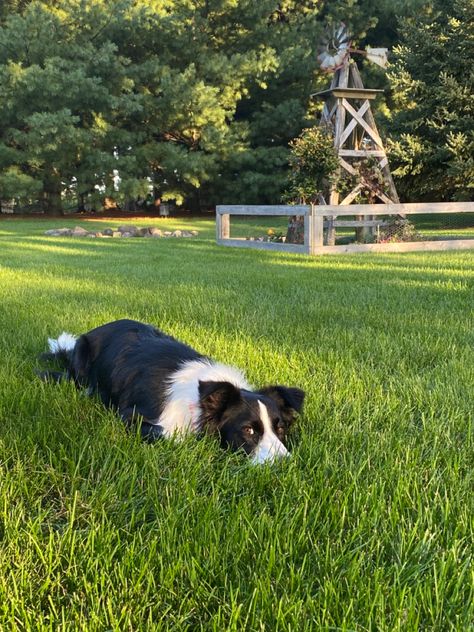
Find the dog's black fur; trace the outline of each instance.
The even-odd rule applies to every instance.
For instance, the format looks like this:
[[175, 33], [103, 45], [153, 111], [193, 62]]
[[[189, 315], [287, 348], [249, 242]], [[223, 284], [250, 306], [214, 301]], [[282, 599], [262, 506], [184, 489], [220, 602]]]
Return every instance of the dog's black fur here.
[[89, 394], [97, 393], [104, 404], [117, 410], [127, 425], [140, 421], [143, 438], [152, 441], [162, 435], [169, 436], [177, 429], [217, 434], [223, 447], [229, 447], [234, 450], [243, 448], [246, 453], [257, 455], [263, 461], [274, 456], [263, 457], [263, 453], [273, 455], [287, 453], [283, 446], [289, 428], [303, 404], [304, 392], [297, 388], [274, 386], [253, 390], [236, 370], [214, 362], [185, 344], [149, 325], [130, 320], [120, 320], [106, 324], [80, 336], [69, 348], [62, 348], [54, 341], [49, 341], [54, 352], [43, 355], [44, 359], [56, 359], [63, 363], [65, 371], [44, 371], [39, 374], [44, 379], [71, 379], [80, 387], [88, 388]]

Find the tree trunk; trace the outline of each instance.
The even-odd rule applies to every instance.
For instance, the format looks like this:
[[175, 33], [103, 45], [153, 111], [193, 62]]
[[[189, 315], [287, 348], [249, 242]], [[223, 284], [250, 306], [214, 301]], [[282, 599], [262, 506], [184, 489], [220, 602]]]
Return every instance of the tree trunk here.
[[287, 243], [300, 244], [304, 244], [304, 216], [295, 216], [297, 215], [289, 217], [287, 232], [285, 241]]
[[62, 204], [61, 189], [62, 191], [61, 179], [56, 170], [47, 174], [44, 179], [43, 186], [43, 208], [45, 213], [49, 215], [59, 216], [64, 215]]

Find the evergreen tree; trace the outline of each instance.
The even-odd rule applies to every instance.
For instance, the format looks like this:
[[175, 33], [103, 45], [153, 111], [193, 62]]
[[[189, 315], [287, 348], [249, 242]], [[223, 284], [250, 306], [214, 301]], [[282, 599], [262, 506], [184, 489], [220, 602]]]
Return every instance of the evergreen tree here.
[[[119, 124], [125, 114], [135, 112], [140, 106], [130, 87], [126, 73], [127, 61], [117, 54], [116, 46], [95, 36], [98, 31], [96, 16], [84, 3], [77, 2], [73, 20], [71, 12], [51, 10], [41, 3], [32, 2], [21, 15], [10, 15], [0, 33], [0, 83], [2, 87], [0, 106], [0, 199], [16, 198], [25, 201], [37, 193], [46, 212], [57, 214], [63, 211], [63, 200], [68, 193], [80, 203], [84, 196], [96, 192], [98, 187], [104, 192], [112, 190], [114, 169], [118, 169], [126, 177], [128, 164], [115, 151], [116, 142], [123, 134]], [[100, 11], [105, 14], [105, 2]]]
[[474, 191], [474, 73], [472, 63], [474, 56], [474, 0], [436, 0], [424, 13], [403, 23], [402, 42], [396, 49], [396, 61], [389, 74], [396, 108], [390, 127], [393, 142], [389, 145], [394, 176], [398, 176], [397, 187], [405, 200], [418, 201], [424, 199], [432, 201], [472, 199]]
[[309, 93], [325, 86], [329, 78], [318, 71], [317, 46], [325, 22], [343, 17], [363, 23], [352, 0], [339, 0], [330, 3], [317, 0], [114, 0], [8, 0], [8, 16], [0, 24], [0, 198], [39, 199], [48, 212], [60, 212], [64, 201], [79, 208], [94, 197], [111, 195], [120, 202], [145, 196], [152, 186], [160, 199], [188, 200], [197, 207], [222, 202], [279, 202], [288, 166], [288, 142], [314, 121], [314, 106]]

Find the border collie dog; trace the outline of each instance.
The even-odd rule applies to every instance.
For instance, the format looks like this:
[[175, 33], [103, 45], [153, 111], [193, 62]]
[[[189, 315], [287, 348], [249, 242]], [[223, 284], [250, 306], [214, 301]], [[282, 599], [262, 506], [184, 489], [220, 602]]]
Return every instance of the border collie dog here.
[[275, 385], [253, 390], [239, 370], [214, 361], [152, 326], [131, 320], [118, 320], [96, 328], [77, 338], [65, 332], [56, 339], [48, 339], [50, 352], [41, 357], [61, 361], [66, 371], [43, 371], [38, 374], [45, 380], [72, 379], [77, 386], [86, 388], [90, 395], [97, 393], [104, 405], [116, 409], [127, 426], [141, 421], [141, 434], [147, 441], [153, 441], [159, 437], [181, 437], [186, 433], [208, 433], [219, 437], [221, 446], [233, 450], [243, 449], [255, 463], [263, 463], [289, 454], [284, 444], [288, 430], [296, 415], [302, 408], [305, 393], [298, 388]]

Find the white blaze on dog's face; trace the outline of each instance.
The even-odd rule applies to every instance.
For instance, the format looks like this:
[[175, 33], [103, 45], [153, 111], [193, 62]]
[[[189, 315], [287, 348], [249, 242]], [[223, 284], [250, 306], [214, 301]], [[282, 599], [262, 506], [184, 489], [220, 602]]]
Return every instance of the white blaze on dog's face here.
[[263, 426], [263, 433], [257, 446], [252, 453], [252, 462], [258, 464], [273, 460], [278, 457], [289, 456], [289, 452], [274, 432], [272, 422], [270, 418], [268, 408], [259, 399], [258, 402], [260, 413], [260, 419]]
[[299, 389], [277, 386], [266, 387], [258, 391], [253, 391], [237, 387], [227, 382], [199, 382], [200, 400], [200, 426], [203, 431], [219, 435], [222, 447], [246, 452], [254, 464], [269, 462], [289, 454], [284, 444], [295, 414], [301, 410], [305, 393]]

